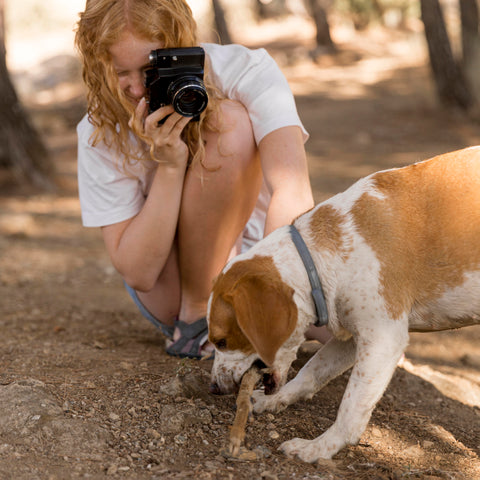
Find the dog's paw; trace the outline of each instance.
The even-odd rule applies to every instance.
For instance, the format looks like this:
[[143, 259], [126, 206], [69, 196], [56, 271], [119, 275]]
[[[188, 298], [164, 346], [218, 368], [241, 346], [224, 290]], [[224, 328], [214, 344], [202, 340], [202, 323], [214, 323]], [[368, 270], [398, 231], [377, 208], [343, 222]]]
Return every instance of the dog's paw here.
[[309, 440], [298, 438], [293, 439], [285, 442], [280, 445], [279, 450], [281, 451], [290, 458], [298, 458], [303, 461], [310, 463], [315, 463], [321, 458], [325, 458], [324, 456], [322, 457], [318, 451], [317, 445], [315, 440]]
[[287, 404], [283, 402], [278, 394], [270, 395], [265, 395], [263, 391], [259, 390], [255, 390], [252, 395], [253, 411], [256, 413], [261, 413], [265, 411], [278, 412], [286, 408]]
[[340, 450], [336, 445], [329, 445], [320, 438], [319, 436], [317, 439], [311, 440], [296, 438], [282, 443], [279, 448], [284, 454], [291, 458], [296, 457], [303, 461], [310, 463], [315, 463], [323, 459], [328, 460]]

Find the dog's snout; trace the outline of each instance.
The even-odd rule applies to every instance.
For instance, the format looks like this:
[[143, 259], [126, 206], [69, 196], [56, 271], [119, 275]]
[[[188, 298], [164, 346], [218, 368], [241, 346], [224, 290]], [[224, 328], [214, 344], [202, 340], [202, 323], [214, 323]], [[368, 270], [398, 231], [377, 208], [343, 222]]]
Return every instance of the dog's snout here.
[[220, 388], [216, 382], [212, 382], [209, 387], [210, 394], [211, 393], [215, 395], [220, 395], [223, 393]]

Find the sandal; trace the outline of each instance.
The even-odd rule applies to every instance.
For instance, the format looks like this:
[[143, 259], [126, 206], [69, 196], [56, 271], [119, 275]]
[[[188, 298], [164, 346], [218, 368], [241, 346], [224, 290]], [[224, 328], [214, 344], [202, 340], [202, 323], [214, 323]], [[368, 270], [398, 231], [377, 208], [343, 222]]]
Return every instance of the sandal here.
[[173, 340], [174, 331], [175, 327], [174, 325], [171, 326], [159, 323], [160, 328], [162, 332], [167, 338], [167, 340]]
[[208, 327], [206, 317], [203, 317], [192, 324], [188, 324], [180, 320], [175, 320], [175, 326], [180, 330], [181, 336], [178, 340], [174, 341], [166, 350], [169, 355], [183, 358], [198, 359], [211, 358], [214, 352], [208, 353], [202, 355], [202, 347], [207, 343], [208, 337]]

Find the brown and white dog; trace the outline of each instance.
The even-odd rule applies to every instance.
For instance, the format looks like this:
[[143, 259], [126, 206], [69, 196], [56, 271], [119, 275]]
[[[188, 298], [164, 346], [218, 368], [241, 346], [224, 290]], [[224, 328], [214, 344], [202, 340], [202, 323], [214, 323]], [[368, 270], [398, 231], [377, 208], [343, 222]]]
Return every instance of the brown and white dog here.
[[259, 358], [273, 371], [264, 391], [254, 391], [254, 408], [256, 412], [280, 410], [300, 399], [309, 399], [329, 381], [353, 366], [336, 421], [325, 433], [313, 440], [295, 439], [284, 442], [280, 448], [289, 456], [297, 456], [308, 462], [331, 457], [346, 445], [358, 442], [367, 425], [373, 409], [385, 390], [408, 343], [408, 332], [452, 329], [480, 323], [480, 147], [471, 147], [402, 168], [378, 172], [360, 180], [347, 190], [320, 204], [294, 221], [309, 248], [321, 280], [328, 310], [328, 328], [334, 336], [310, 360], [290, 382], [285, 384], [287, 373], [307, 330], [316, 318], [309, 280], [303, 264], [290, 236], [289, 227], [279, 228], [247, 252], [232, 260], [216, 280], [208, 303], [209, 339], [216, 347], [211, 390], [215, 393], [234, 392], [246, 370]]

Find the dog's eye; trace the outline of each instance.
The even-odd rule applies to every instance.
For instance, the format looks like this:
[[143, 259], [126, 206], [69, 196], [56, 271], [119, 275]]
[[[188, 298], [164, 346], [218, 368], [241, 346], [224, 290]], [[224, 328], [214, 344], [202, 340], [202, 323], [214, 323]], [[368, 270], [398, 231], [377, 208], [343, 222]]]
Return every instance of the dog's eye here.
[[227, 344], [226, 339], [221, 339], [216, 342], [215, 343], [216, 348], [218, 348], [220, 350], [226, 348]]

